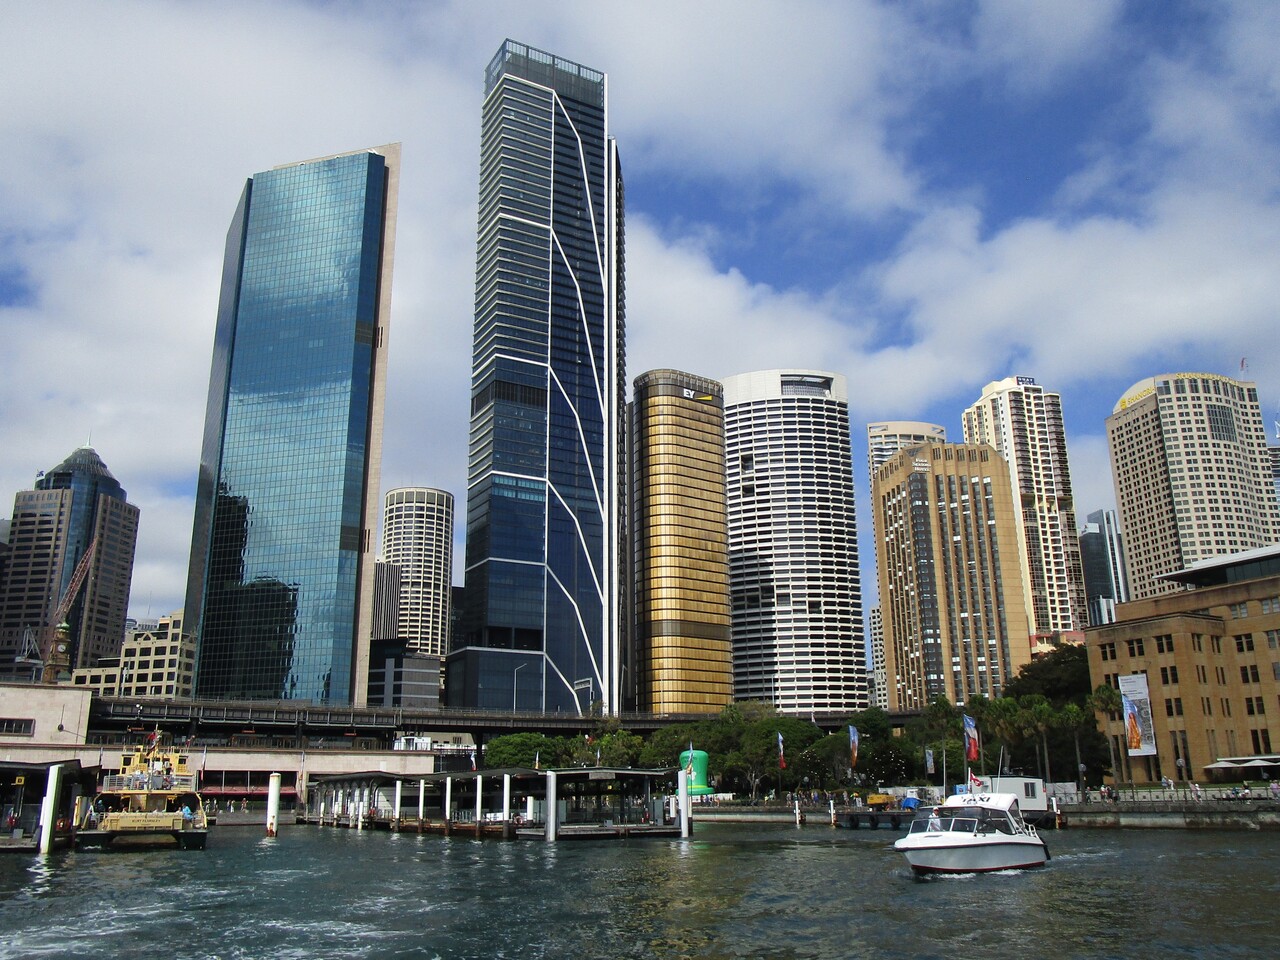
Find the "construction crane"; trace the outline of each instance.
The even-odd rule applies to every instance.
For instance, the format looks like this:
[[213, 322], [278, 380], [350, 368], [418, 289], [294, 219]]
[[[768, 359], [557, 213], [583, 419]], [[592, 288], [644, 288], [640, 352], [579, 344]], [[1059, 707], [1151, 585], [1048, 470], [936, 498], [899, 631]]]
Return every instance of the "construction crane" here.
[[42, 682], [48, 684], [56, 683], [59, 670], [70, 667], [69, 650], [69, 636], [63, 628], [91, 567], [96, 545], [96, 537], [91, 541], [77, 564], [70, 581], [59, 603], [52, 613], [44, 632], [45, 636], [41, 645], [40, 662], [43, 666]]

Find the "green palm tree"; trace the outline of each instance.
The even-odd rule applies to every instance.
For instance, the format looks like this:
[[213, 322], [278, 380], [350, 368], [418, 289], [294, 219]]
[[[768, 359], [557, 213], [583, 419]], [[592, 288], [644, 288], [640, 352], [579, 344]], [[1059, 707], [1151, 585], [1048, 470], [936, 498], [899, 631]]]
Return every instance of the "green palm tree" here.
[[1068, 703], [1057, 713], [1057, 719], [1061, 728], [1067, 730], [1072, 734], [1074, 745], [1078, 785], [1082, 794], [1084, 789], [1084, 766], [1081, 760], [1080, 735], [1082, 730], [1093, 724], [1093, 718], [1083, 709], [1075, 703]]
[[1046, 783], [1052, 782], [1047, 739], [1047, 732], [1055, 726], [1056, 712], [1047, 698], [1039, 694], [1032, 694], [1018, 699], [1019, 712], [1023, 733], [1028, 736], [1035, 735], [1039, 736], [1043, 754], [1043, 776]]
[[[1010, 751], [1014, 745], [1023, 738], [1020, 726], [1018, 706], [1014, 699], [1002, 697], [988, 702], [986, 706], [987, 724], [990, 733]], [[1003, 774], [1002, 764], [997, 763], [997, 775]]]
[[1117, 767], [1113, 741], [1107, 729], [1107, 720], [1122, 709], [1122, 699], [1118, 690], [1108, 684], [1102, 684], [1095, 688], [1087, 699], [1087, 706], [1096, 714], [1104, 714], [1100, 722], [1108, 748], [1112, 776], [1117, 782], [1119, 778], [1119, 772]]

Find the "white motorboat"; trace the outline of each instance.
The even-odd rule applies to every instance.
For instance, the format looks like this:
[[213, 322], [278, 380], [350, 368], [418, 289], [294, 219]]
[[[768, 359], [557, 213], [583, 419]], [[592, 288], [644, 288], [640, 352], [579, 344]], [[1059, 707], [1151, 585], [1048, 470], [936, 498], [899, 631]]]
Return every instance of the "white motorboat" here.
[[1035, 829], [1022, 818], [1016, 795], [1007, 793], [975, 793], [949, 796], [941, 807], [926, 808], [928, 812], [912, 821], [908, 835], [894, 842], [895, 849], [903, 853], [916, 874], [985, 872], [1043, 866], [1050, 856], [1046, 845]]

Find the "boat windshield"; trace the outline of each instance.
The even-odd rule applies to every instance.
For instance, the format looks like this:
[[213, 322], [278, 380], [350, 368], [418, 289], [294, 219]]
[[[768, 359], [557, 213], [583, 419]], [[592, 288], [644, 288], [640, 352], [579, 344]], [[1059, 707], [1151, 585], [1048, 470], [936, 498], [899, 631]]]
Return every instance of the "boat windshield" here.
[[971, 815], [961, 816], [942, 815], [938, 816], [931, 815], [927, 817], [918, 818], [911, 823], [909, 832], [913, 834], [925, 832], [957, 832], [974, 833], [978, 831], [979, 819]]

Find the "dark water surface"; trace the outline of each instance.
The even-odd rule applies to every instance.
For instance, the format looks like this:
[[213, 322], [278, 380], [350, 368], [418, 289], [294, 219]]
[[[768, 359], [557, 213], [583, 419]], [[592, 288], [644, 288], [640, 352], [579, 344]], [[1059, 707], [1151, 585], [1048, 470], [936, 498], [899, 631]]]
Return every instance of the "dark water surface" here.
[[256, 828], [215, 827], [207, 851], [64, 852], [47, 858], [0, 856], [0, 960], [37, 957], [272, 958], [878, 958], [975, 958], [1280, 957], [1280, 833], [1070, 830], [1047, 835], [1053, 860], [1044, 870], [916, 881], [891, 845], [897, 832], [705, 823], [691, 841], [501, 842], [300, 827], [285, 828], [277, 840], [266, 840]]

